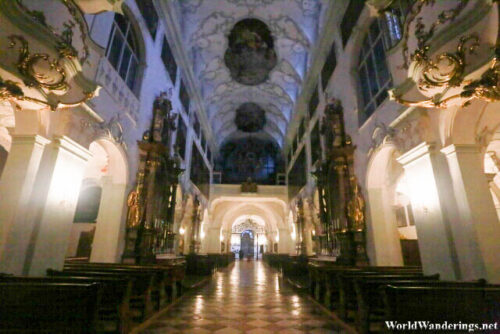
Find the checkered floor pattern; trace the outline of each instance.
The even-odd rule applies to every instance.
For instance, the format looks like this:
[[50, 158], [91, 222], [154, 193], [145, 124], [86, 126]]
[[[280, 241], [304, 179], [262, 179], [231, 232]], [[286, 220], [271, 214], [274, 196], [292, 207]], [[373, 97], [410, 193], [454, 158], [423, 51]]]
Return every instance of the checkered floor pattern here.
[[235, 265], [224, 271], [217, 273], [210, 283], [196, 293], [185, 299], [149, 325], [141, 334], [172, 333], [207, 334], [211, 333], [222, 334], [269, 334], [273, 333], [288, 334], [299, 334], [342, 333], [341, 329], [327, 316], [311, 302], [299, 296], [289, 287], [282, 284], [277, 273], [260, 261], [236, 261]]

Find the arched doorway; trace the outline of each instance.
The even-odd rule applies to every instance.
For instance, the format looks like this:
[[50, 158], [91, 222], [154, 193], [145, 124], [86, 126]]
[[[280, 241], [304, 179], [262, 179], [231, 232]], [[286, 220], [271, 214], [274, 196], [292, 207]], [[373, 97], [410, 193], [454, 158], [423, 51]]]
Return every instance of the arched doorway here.
[[267, 244], [269, 234], [266, 230], [264, 220], [258, 216], [240, 216], [233, 224], [231, 230], [231, 252], [235, 253], [237, 258], [255, 258], [259, 259], [262, 255], [262, 254], [268, 250]]
[[374, 265], [388, 266], [403, 265], [403, 261], [400, 238], [396, 216], [398, 211], [394, 204], [397, 197], [397, 192], [398, 180], [401, 180], [404, 173], [402, 166], [397, 161], [398, 151], [392, 143], [385, 143], [374, 152], [368, 166], [367, 177], [367, 188], [370, 218], [368, 222], [367, 229], [369, 239], [372, 243], [370, 258], [374, 260]]
[[241, 251], [240, 254], [242, 254], [244, 259], [245, 258], [253, 258], [254, 256], [254, 232], [251, 230], [246, 230], [241, 233], [241, 248], [240, 246]]
[[71, 233], [66, 254], [66, 257], [78, 257], [87, 258], [92, 262], [119, 262], [122, 247], [121, 243], [124, 238], [124, 218], [127, 181], [127, 165], [124, 153], [116, 144], [107, 139], [99, 139], [90, 144], [89, 150], [92, 154], [85, 171]]
[[500, 130], [498, 130], [493, 136], [491, 140], [486, 149], [486, 153], [484, 157], [484, 171], [486, 174], [489, 181], [490, 190], [498, 217], [500, 222]]

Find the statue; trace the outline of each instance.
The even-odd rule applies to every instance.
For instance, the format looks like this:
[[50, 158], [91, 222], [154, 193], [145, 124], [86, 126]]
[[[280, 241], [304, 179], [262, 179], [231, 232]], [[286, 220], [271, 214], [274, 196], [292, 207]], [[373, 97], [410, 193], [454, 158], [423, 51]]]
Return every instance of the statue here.
[[331, 103], [327, 104], [325, 111], [325, 115], [323, 119], [323, 124], [321, 130], [322, 133], [325, 137], [326, 141], [326, 145], [328, 148], [332, 147], [338, 147], [343, 146], [344, 137], [343, 130], [344, 132], [343, 125], [344, 127], [342, 116], [342, 106], [340, 100], [333, 99]]
[[257, 187], [257, 183], [253, 182], [251, 178], [249, 177], [246, 182], [243, 182], [241, 186], [241, 192], [256, 193], [258, 189]]
[[133, 228], [139, 226], [140, 222], [140, 218], [139, 201], [138, 194], [137, 190], [133, 189], [129, 194], [127, 201], [128, 210], [127, 221], [127, 225], [129, 228]]
[[347, 205], [347, 213], [352, 225], [352, 228], [356, 231], [363, 231], [365, 227], [364, 220], [364, 213], [365, 203], [361, 193], [360, 193], [358, 184], [355, 176], [351, 177], [351, 183], [353, 194]]
[[153, 124], [152, 122], [153, 130], [153, 140], [157, 142], [161, 142], [168, 145], [170, 141], [172, 132], [176, 130], [175, 122], [178, 114], [171, 114], [172, 106], [171, 102], [168, 98], [168, 94], [166, 92], [162, 92], [155, 100], [153, 106]]

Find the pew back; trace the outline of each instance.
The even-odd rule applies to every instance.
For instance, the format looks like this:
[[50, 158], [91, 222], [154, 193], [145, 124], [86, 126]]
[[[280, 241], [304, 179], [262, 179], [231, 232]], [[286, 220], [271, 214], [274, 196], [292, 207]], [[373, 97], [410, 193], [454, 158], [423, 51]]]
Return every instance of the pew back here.
[[1, 326], [0, 331], [5, 333], [12, 332], [65, 333], [95, 333], [97, 329], [97, 312], [100, 302], [100, 294], [101, 286], [96, 283], [85, 284], [81, 283], [11, 282], [1, 282], [0, 287], [1, 302], [0, 307], [0, 320]]

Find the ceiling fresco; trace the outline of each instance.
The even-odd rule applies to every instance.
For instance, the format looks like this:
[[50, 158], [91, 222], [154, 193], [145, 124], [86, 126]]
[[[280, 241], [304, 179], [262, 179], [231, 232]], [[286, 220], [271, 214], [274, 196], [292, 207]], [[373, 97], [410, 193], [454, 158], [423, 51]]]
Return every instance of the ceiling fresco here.
[[[251, 135], [255, 138], [271, 139], [282, 147], [286, 129], [308, 68], [309, 54], [315, 44], [328, 1], [324, 0], [183, 0], [177, 2], [182, 19], [180, 23], [185, 45], [192, 63], [193, 70], [198, 79], [207, 115], [218, 141], [219, 145], [231, 139], [236, 139]], [[238, 108], [246, 103], [252, 103], [264, 111], [264, 122], [257, 131], [246, 131], [236, 124]]]
[[264, 82], [268, 80], [269, 74], [276, 65], [277, 61], [277, 56], [274, 47], [274, 39], [271, 35], [271, 33], [266, 24], [259, 20], [255, 19], [244, 19], [235, 24], [228, 38], [228, 48], [225, 53], [224, 57], [224, 61], [230, 72], [232, 79], [239, 83], [246, 85], [256, 85]]

